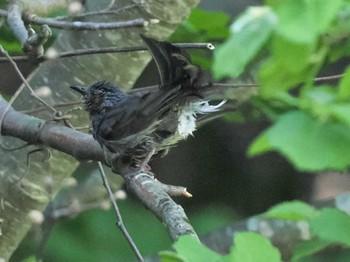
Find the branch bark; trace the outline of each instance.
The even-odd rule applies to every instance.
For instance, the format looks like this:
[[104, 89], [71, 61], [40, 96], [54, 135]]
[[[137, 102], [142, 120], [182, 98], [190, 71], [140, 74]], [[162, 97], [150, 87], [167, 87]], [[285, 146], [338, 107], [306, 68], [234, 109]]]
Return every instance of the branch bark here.
[[[6, 114], [2, 125], [1, 132], [2, 135], [16, 137], [30, 144], [47, 146], [65, 153], [83, 161], [90, 160], [103, 162], [103, 154], [100, 146], [91, 136], [64, 126], [60, 125], [57, 123], [47, 122], [41, 119], [33, 117], [17, 112], [11, 106]], [[0, 115], [3, 115], [8, 105], [8, 104], [0, 95]]]
[[55, 28], [69, 30], [110, 30], [131, 27], [141, 27], [146, 26], [150, 24], [154, 24], [158, 22], [158, 20], [154, 19], [147, 20], [140, 18], [135, 19], [127, 21], [113, 22], [98, 23], [98, 22], [67, 21], [63, 21], [57, 20], [53, 18], [39, 17], [32, 14], [22, 15], [22, 10], [19, 5], [11, 4], [9, 7], [8, 11], [0, 9], [0, 17], [6, 17], [9, 25], [19, 41], [24, 44], [28, 36], [24, 23], [42, 25], [47, 25]]

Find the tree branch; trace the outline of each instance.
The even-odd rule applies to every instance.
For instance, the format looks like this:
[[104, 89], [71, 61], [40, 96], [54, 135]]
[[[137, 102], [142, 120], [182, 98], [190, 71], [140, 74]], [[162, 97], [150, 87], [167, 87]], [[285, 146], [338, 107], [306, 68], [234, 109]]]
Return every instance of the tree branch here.
[[174, 240], [178, 239], [181, 235], [191, 235], [198, 238], [198, 237], [190, 223], [182, 207], [174, 202], [164, 190], [162, 184], [160, 183], [148, 174], [144, 173], [133, 174], [131, 170], [125, 171], [122, 174], [128, 187], [148, 209], [154, 213], [159, 220], [163, 222], [166, 227], [171, 238]]
[[[42, 145], [50, 147], [70, 155], [80, 160], [85, 160], [104, 161], [101, 147], [91, 136], [77, 131], [70, 128], [53, 123], [48, 123], [43, 120], [20, 113], [16, 111], [11, 107], [10, 107], [3, 120], [1, 134], [18, 138], [31, 144]], [[2, 116], [9, 104], [0, 96], [0, 116]]]
[[[101, 54], [114, 53], [120, 53], [129, 52], [144, 51], [148, 49], [144, 46], [136, 46], [132, 47], [110, 47], [100, 48], [80, 49], [59, 53], [50, 54], [49, 52], [44, 56], [40, 57], [37, 61], [40, 62], [51, 59], [57, 59], [73, 57], [87, 55]], [[210, 43], [174, 43], [174, 45], [181, 48], [202, 49], [207, 49], [211, 50], [215, 49], [214, 45]], [[26, 56], [14, 56], [11, 58], [15, 61], [27, 61], [30, 59]], [[5, 58], [0, 58], [0, 62], [4, 62], [9, 61]]]
[[7, 19], [7, 23], [16, 37], [19, 41], [22, 46], [24, 45], [28, 38], [28, 33], [26, 28], [22, 19], [22, 10], [19, 5], [18, 5], [14, 3], [10, 3], [8, 7], [8, 13], [4, 10], [0, 10], [0, 16], [8, 18]]
[[101, 23], [95, 22], [88, 22], [76, 21], [72, 22], [66, 21], [62, 21], [51, 18], [39, 17], [32, 14], [23, 16], [23, 22], [22, 19], [22, 11], [19, 6], [15, 4], [11, 4], [8, 12], [4, 10], [0, 9], [0, 17], [7, 17], [10, 26], [22, 44], [25, 42], [28, 37], [27, 30], [25, 29], [24, 22], [31, 24], [46, 25], [56, 28], [68, 30], [108, 30], [125, 28], [132, 27], [142, 27], [157, 23], [160, 21], [157, 19], [152, 19], [146, 20], [142, 18], [134, 19], [128, 21], [110, 22]]
[[37, 17], [37, 16], [32, 15], [24, 18], [24, 21], [35, 24], [43, 25], [45, 24], [55, 28], [69, 30], [111, 30], [132, 27], [143, 27], [160, 22], [156, 19], [147, 20], [140, 18], [127, 21], [111, 22], [100, 23], [96, 22], [89, 22], [75, 21], [71, 22], [65, 21], [61, 21], [50, 18]]

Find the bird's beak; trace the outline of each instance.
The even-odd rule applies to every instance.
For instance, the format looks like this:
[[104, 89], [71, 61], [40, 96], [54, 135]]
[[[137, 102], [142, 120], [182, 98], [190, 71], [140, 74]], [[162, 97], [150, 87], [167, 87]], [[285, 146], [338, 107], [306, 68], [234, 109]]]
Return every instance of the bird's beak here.
[[85, 87], [77, 86], [70, 86], [70, 88], [78, 92], [83, 95], [87, 94], [86, 93], [86, 88]]

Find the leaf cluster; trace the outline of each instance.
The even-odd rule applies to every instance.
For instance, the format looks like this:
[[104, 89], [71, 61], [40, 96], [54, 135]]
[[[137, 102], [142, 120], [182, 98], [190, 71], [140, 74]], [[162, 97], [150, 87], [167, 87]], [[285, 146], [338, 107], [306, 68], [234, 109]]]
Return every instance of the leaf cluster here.
[[250, 7], [235, 20], [230, 27], [230, 34], [226, 42], [216, 49], [213, 68], [213, 72], [216, 78], [240, 76], [249, 65], [258, 59], [260, 65], [257, 77], [260, 85], [259, 95], [256, 104], [262, 110], [267, 113], [269, 118], [274, 121], [273, 125], [260, 135], [254, 142], [250, 148], [248, 154], [253, 156], [270, 151], [278, 151], [283, 155], [300, 170], [315, 171], [327, 169], [344, 170], [350, 166], [350, 97], [350, 68], [345, 68], [340, 81], [330, 81], [326, 84], [315, 80], [322, 73], [324, 68], [332, 66], [336, 62], [349, 56], [350, 14], [350, 2], [346, 0], [336, 0], [332, 1], [322, 0], [270, 0], [265, 2], [265, 6], [255, 7]]

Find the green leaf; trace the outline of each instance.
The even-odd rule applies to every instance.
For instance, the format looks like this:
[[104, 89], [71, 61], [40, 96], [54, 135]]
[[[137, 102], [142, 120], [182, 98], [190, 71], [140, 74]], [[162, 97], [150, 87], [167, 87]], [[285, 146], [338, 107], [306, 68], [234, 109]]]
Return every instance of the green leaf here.
[[350, 248], [350, 218], [348, 214], [338, 209], [332, 208], [326, 208], [322, 209], [320, 215], [310, 220], [310, 226], [314, 234], [321, 239], [338, 243], [344, 244]]
[[324, 85], [320, 86], [319, 86], [305, 90], [302, 92], [301, 97], [305, 100], [304, 103], [311, 104], [315, 104], [323, 106], [332, 104], [332, 103], [336, 102], [336, 97], [334, 88], [330, 86]]
[[[250, 232], [244, 232], [242, 233], [236, 233], [234, 239], [234, 245], [233, 249], [228, 256], [224, 257], [224, 261], [231, 262], [277, 262], [281, 261], [281, 256], [277, 248], [272, 245], [269, 240], [256, 233]], [[207, 261], [206, 259], [202, 261]]]
[[25, 262], [35, 262], [39, 260], [34, 256], [31, 256], [26, 258], [22, 261]]
[[269, 133], [265, 131], [256, 138], [250, 146], [248, 150], [248, 156], [252, 157], [263, 153], [269, 151], [274, 150], [269, 142]]
[[203, 235], [220, 227], [223, 227], [231, 223], [235, 220], [237, 220], [240, 218], [233, 211], [231, 207], [225, 205], [215, 204], [216, 205], [207, 204], [205, 209], [201, 209], [196, 211], [191, 214], [189, 218], [191, 223], [194, 227], [197, 234]]
[[225, 76], [236, 77], [243, 72], [248, 63], [255, 57], [265, 43], [269, 38], [273, 30], [276, 23], [276, 19], [274, 14], [268, 7], [250, 7], [232, 24], [231, 29], [232, 33], [228, 40], [222, 45], [216, 48], [214, 55], [214, 60], [213, 71], [216, 78], [224, 77]]
[[[339, 123], [324, 123], [304, 112], [300, 111], [294, 111], [282, 114], [275, 124], [258, 137], [253, 143], [248, 152], [250, 156], [258, 154], [264, 151], [276, 150], [280, 152], [294, 164], [298, 169], [311, 171], [331, 169], [343, 170], [350, 166], [350, 130], [349, 126]], [[262, 143], [263, 147], [260, 146]]]
[[305, 241], [298, 243], [294, 250], [293, 255], [291, 261], [294, 262], [304, 261], [303, 259], [318, 252], [322, 250], [331, 244], [329, 241], [327, 241], [319, 239], [313, 239], [311, 240]]
[[265, 1], [265, 5], [268, 5], [272, 7], [276, 7], [278, 6], [286, 0], [265, 0], [264, 3]]
[[222, 12], [217, 12], [207, 11], [197, 8], [192, 10], [191, 14], [187, 21], [186, 21], [180, 25], [171, 37], [171, 42], [184, 42], [182, 41], [195, 42], [193, 41], [203, 42], [208, 41], [214, 39], [226, 39], [229, 34], [229, 29], [228, 24], [230, 17], [226, 13]]
[[336, 103], [336, 91], [333, 87], [325, 85], [321, 85], [323, 86], [318, 86], [314, 88], [305, 89], [301, 92], [299, 100], [299, 105], [301, 109], [307, 110], [320, 119], [325, 120], [329, 119], [332, 114], [332, 107], [335, 107]]
[[279, 19], [279, 23], [277, 29], [278, 34], [294, 42], [310, 44], [315, 43], [319, 35], [327, 30], [332, 22], [335, 18], [342, 4], [342, 0], [286, 0], [276, 7], [276, 13]]
[[339, 121], [344, 123], [350, 126], [350, 104], [336, 104], [329, 107], [330, 112], [332, 115], [334, 117]]
[[176, 253], [171, 251], [162, 251], [158, 253], [161, 259], [161, 262], [186, 262], [188, 261], [184, 258], [180, 256]]
[[[314, 51], [315, 45], [306, 44], [302, 43], [298, 43], [292, 42], [287, 39], [283, 37], [275, 36], [273, 43], [272, 52], [275, 58], [277, 63], [285, 69], [293, 73], [297, 73], [303, 71], [310, 63], [310, 57]], [[312, 60], [315, 60], [314, 56]]]
[[[263, 65], [259, 73], [259, 77], [261, 85], [260, 91], [260, 95], [266, 98], [274, 97], [281, 91], [285, 91], [295, 86], [295, 85], [304, 81], [310, 76], [310, 72], [309, 68], [300, 68], [301, 70], [297, 72], [290, 71], [282, 65], [280, 61], [276, 60], [275, 57], [272, 57], [266, 61]], [[282, 67], [285, 70], [281, 70]]]
[[206, 33], [208, 38], [214, 38], [219, 39], [228, 37], [229, 31], [227, 25], [229, 21], [230, 17], [224, 12], [220, 12], [206, 11], [202, 9], [196, 8], [192, 12], [187, 22], [199, 30], [204, 30]]
[[338, 98], [343, 99], [349, 99], [350, 97], [350, 67], [348, 67], [345, 72], [345, 74], [341, 80], [339, 85], [338, 88]]
[[195, 262], [199, 261], [216, 262], [222, 261], [222, 257], [218, 254], [208, 248], [200, 243], [196, 238], [186, 235], [188, 236], [183, 236], [178, 239], [173, 246], [176, 251], [178, 255], [184, 258], [186, 262]]
[[199, 65], [200, 65], [202, 69], [206, 70], [210, 70], [212, 65], [212, 58], [211, 60], [210, 56], [206, 56], [202, 54], [198, 54], [194, 52], [191, 52], [191, 58], [194, 64]]
[[291, 220], [304, 220], [309, 219], [314, 217], [318, 214], [318, 210], [313, 207], [312, 206], [300, 201], [289, 201], [291, 202], [286, 202], [276, 205], [263, 214], [265, 216], [272, 218]]

